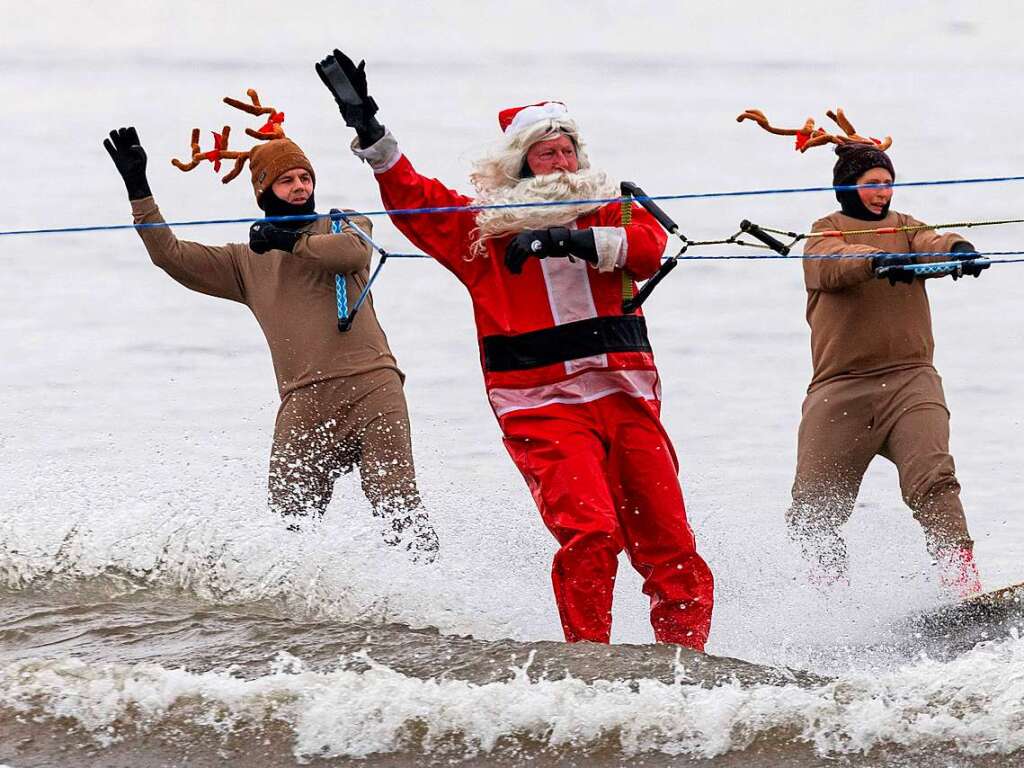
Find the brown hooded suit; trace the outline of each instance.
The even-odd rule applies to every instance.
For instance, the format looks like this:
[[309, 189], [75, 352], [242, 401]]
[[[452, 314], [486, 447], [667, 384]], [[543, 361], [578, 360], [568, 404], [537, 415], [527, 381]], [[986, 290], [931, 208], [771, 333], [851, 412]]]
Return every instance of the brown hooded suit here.
[[[364, 492], [376, 510], [393, 503], [399, 507], [416, 506], [417, 497], [409, 427], [401, 375], [370, 302], [364, 304], [348, 333], [340, 333], [336, 326], [335, 274], [346, 274], [349, 305], [354, 303], [369, 277], [370, 249], [352, 230], [330, 235], [330, 220], [318, 219], [307, 226], [293, 253], [273, 249], [261, 256], [242, 243], [212, 246], [177, 239], [168, 226], [138, 229], [153, 262], [184, 286], [200, 292], [246, 304], [254, 314], [268, 342], [281, 398], [271, 456], [269, 491], [272, 509], [286, 515], [322, 513], [330, 500], [334, 479], [359, 464]], [[163, 223], [163, 219], [152, 197], [132, 202], [135, 223]], [[369, 233], [370, 221], [357, 216], [355, 223]]]
[[[891, 460], [898, 469], [903, 498], [924, 528], [930, 551], [971, 546], [952, 458], [949, 452], [949, 416], [939, 376], [932, 363], [934, 346], [929, 305], [924, 280], [893, 285], [874, 277], [870, 258], [877, 253], [948, 252], [962, 236], [925, 230], [809, 239], [805, 255], [864, 254], [864, 258], [805, 259], [803, 263], [807, 294], [807, 319], [811, 329], [813, 372], [799, 430], [797, 471], [787, 520], [798, 539], [820, 538], [832, 546], [815, 555], [840, 567], [846, 554], [837, 530], [850, 517], [863, 475], [872, 459], [879, 454]], [[866, 222], [837, 212], [814, 223], [813, 232], [911, 226], [920, 224], [905, 214], [891, 212], [881, 221]]]

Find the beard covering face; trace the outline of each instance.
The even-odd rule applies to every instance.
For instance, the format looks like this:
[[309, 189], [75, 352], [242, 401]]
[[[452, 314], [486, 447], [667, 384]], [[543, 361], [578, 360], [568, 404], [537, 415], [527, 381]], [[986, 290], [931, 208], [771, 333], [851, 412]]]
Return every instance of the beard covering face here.
[[[619, 188], [608, 179], [605, 173], [592, 169], [574, 122], [568, 119], [554, 119], [541, 122], [520, 132], [500, 145], [490, 154], [475, 162], [471, 180], [477, 192], [474, 205], [514, 205], [581, 200], [601, 200], [614, 199], [620, 196]], [[601, 207], [606, 203], [579, 203], [575, 204], [488, 209], [476, 213], [473, 241], [468, 259], [486, 255], [487, 241], [527, 230], [566, 226], [580, 217]], [[526, 153], [533, 144], [559, 136], [568, 135], [576, 146], [579, 170], [575, 173], [559, 172], [538, 176], [523, 177]]]
[[[620, 197], [619, 188], [609, 180], [604, 172], [588, 168], [573, 173], [560, 172], [521, 179], [512, 186], [500, 188], [481, 195], [473, 203], [480, 205], [510, 205], [578, 200], [606, 200]], [[567, 225], [584, 215], [594, 211], [607, 203], [601, 202], [491, 209], [479, 211], [476, 217], [476, 236], [471, 251], [472, 257], [486, 253], [486, 241], [532, 229], [542, 229]]]

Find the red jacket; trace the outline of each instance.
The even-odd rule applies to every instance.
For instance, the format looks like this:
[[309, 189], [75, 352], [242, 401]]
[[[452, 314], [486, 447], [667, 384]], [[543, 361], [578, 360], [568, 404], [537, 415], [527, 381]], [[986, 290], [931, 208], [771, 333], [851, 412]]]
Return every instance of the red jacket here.
[[[660, 384], [641, 313], [623, 316], [623, 268], [635, 293], [633, 279], [646, 280], [658, 270], [668, 235], [644, 209], [633, 206], [630, 225], [623, 227], [621, 205], [613, 202], [576, 220], [575, 227], [595, 229], [601, 269], [580, 260], [563, 258], [527, 259], [521, 274], [513, 274], [504, 266], [504, 253], [509, 237], [488, 241], [486, 257], [470, 258], [476, 219], [473, 211], [392, 216], [392, 221], [409, 240], [453, 272], [471, 293], [485, 382], [495, 415], [550, 404], [588, 402], [619, 391], [650, 400], [660, 399]], [[472, 200], [417, 172], [392, 141], [388, 156], [370, 157], [387, 210], [472, 205]]]

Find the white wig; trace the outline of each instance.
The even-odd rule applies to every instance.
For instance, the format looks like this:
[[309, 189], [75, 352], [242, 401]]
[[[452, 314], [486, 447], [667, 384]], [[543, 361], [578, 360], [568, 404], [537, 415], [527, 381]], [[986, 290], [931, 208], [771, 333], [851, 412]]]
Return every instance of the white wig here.
[[[508, 205], [575, 200], [609, 199], [619, 196], [618, 189], [603, 172], [593, 171], [574, 120], [559, 117], [541, 120], [504, 139], [491, 153], [474, 162], [470, 179], [477, 192], [475, 203], [482, 205]], [[477, 227], [470, 257], [486, 254], [486, 241], [515, 232], [567, 225], [580, 217], [601, 207], [602, 203], [487, 209], [478, 212], [476, 218]], [[574, 173], [563, 172], [520, 178], [527, 152], [536, 143], [556, 138], [561, 135], [569, 136], [577, 149], [578, 171]]]

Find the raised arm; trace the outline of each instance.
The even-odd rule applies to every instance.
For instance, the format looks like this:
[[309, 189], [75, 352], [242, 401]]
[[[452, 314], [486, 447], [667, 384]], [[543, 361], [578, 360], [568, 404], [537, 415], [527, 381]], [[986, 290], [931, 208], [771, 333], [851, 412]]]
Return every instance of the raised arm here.
[[[338, 49], [315, 65], [316, 71], [333, 96], [346, 123], [355, 130], [357, 135], [352, 145], [353, 152], [372, 167], [380, 188], [383, 202], [388, 211], [411, 208], [462, 207], [472, 203], [469, 198], [449, 189], [439, 181], [418, 174], [399, 148], [396, 139], [376, 119], [377, 103], [368, 95], [364, 61], [357, 65]], [[391, 216], [395, 225], [412, 243], [439, 261], [461, 278], [470, 267], [464, 256], [469, 252], [475, 220], [470, 212]]]
[[162, 268], [175, 280], [189, 288], [206, 294], [245, 303], [245, 291], [238, 259], [241, 246], [210, 246], [177, 239], [164, 220], [151, 193], [146, 176], [146, 154], [140, 143], [136, 130], [131, 127], [114, 130], [103, 143], [125, 183], [132, 209], [135, 224], [158, 225], [144, 227], [137, 230], [154, 264]]
[[132, 202], [134, 224], [159, 225], [137, 229], [153, 263], [182, 285], [198, 292], [225, 299], [246, 303], [246, 294], [239, 262], [244, 246], [238, 245], [214, 246], [178, 239], [170, 228], [164, 225], [164, 220], [153, 197], [149, 197]]
[[[410, 209], [463, 207], [472, 204], [471, 199], [450, 189], [438, 180], [420, 175], [403, 154], [389, 131], [381, 140], [365, 150], [353, 145], [353, 152], [373, 167], [385, 208], [391, 212]], [[443, 264], [457, 275], [463, 274], [467, 267], [465, 256], [469, 253], [475, 221], [471, 213], [464, 211], [446, 213], [394, 214], [392, 220], [397, 228], [416, 246]]]

